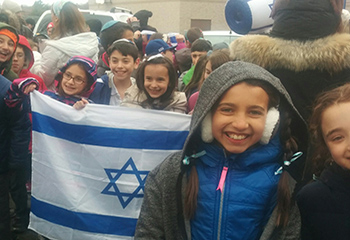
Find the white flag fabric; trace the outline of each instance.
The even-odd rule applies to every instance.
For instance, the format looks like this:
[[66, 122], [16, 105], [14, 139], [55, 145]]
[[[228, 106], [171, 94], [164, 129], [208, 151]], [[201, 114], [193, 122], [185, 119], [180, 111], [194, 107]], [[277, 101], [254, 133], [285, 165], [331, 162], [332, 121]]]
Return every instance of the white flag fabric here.
[[32, 186], [30, 224], [29, 228], [51, 239], [71, 240], [133, 239], [136, 224], [142, 202], [144, 186], [147, 174], [171, 153], [181, 149], [188, 134], [190, 120], [190, 116], [171, 112], [128, 108], [94, 104], [88, 104], [83, 110], [76, 110], [69, 106], [35, 91], [31, 96], [33, 124]]

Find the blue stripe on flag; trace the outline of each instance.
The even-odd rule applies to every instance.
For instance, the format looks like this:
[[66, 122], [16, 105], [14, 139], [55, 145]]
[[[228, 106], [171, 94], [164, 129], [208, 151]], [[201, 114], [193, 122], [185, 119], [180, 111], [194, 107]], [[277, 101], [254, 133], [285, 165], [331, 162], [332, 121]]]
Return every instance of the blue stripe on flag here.
[[53, 223], [74, 229], [88, 232], [106, 234], [116, 235], [123, 236], [134, 236], [135, 229], [136, 227], [137, 219], [120, 217], [102, 215], [86, 213], [82, 213], [70, 211], [66, 209], [49, 204], [39, 200], [32, 196], [31, 199], [31, 212], [38, 217]]
[[165, 131], [145, 130], [112, 128], [93, 126], [71, 124], [63, 122], [51, 117], [35, 112], [32, 113], [33, 121], [33, 130], [42, 133], [55, 137], [82, 144], [86, 144], [99, 146], [120, 148], [137, 149], [173, 150], [181, 150], [188, 134], [188, 131]]

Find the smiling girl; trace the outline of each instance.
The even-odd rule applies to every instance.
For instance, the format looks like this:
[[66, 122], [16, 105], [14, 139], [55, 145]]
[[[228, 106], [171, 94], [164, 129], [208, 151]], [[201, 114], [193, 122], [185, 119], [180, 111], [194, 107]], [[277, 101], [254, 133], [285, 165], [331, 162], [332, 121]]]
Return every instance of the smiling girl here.
[[142, 63], [137, 73], [136, 80], [137, 84], [130, 87], [125, 93], [125, 97], [121, 105], [129, 107], [137, 107], [141, 108], [162, 110], [185, 113], [187, 109], [187, 101], [184, 93], [175, 91], [177, 80], [175, 70], [171, 61], [159, 53], [158, 55], [152, 56]]
[[302, 220], [302, 228], [301, 235], [302, 239], [313, 240], [327, 240], [331, 239], [344, 240], [350, 239], [350, 137], [350, 83], [345, 85], [324, 93], [317, 99], [310, 121], [310, 129], [314, 145], [314, 155], [312, 159], [315, 174], [314, 181], [303, 188], [298, 195], [298, 204], [300, 209]]
[[[92, 91], [89, 91], [96, 80], [97, 75], [96, 64], [92, 59], [82, 56], [74, 56], [60, 69], [55, 78], [57, 84], [56, 91], [46, 90], [43, 93], [57, 100], [72, 106], [77, 109], [80, 109], [88, 103], [86, 99]], [[7, 105], [17, 104], [22, 101], [17, 102], [16, 98], [28, 98], [23, 102], [30, 102], [27, 94], [38, 88], [39, 84], [37, 80], [33, 78], [22, 78], [14, 81], [9, 92], [9, 96], [7, 100]]]
[[[233, 240], [272, 239], [298, 239], [300, 232], [299, 212], [293, 201], [293, 193], [298, 171], [295, 164], [289, 164], [302, 154], [293, 154], [307, 145], [303, 142], [296, 142], [294, 136], [301, 140], [306, 132], [306, 125], [294, 107], [288, 94], [279, 80], [263, 69], [255, 65], [241, 62], [228, 62], [214, 71], [204, 82], [192, 116], [191, 128], [182, 152], [174, 153], [149, 173], [145, 187], [145, 193], [134, 239], [229, 239]], [[304, 161], [297, 159], [297, 164]]]

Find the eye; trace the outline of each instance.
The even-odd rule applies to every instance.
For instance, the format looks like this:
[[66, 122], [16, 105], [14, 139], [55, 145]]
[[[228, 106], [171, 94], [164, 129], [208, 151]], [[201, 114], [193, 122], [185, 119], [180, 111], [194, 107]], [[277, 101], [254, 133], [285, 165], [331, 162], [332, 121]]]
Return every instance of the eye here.
[[341, 141], [344, 137], [339, 135], [339, 136], [332, 137], [331, 141], [333, 142], [337, 142]]
[[261, 116], [264, 115], [264, 112], [257, 110], [251, 110], [249, 113], [249, 114], [257, 116]]
[[233, 109], [229, 107], [220, 107], [218, 110], [223, 113], [229, 113], [233, 112]]
[[83, 83], [85, 80], [81, 77], [75, 77], [75, 82], [79, 83]]
[[9, 46], [13, 47], [14, 46], [14, 42], [13, 41], [9, 41], [8, 44]]
[[65, 74], [67, 78], [70, 78], [68, 79], [72, 78], [72, 75], [68, 72], [66, 72]]

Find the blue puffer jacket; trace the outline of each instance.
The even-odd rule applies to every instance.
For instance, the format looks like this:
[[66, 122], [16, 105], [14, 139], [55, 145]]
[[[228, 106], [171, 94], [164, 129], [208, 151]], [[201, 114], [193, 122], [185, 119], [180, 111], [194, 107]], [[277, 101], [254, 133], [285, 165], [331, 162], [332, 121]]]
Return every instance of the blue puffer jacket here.
[[[196, 165], [200, 184], [196, 214], [191, 222], [191, 231], [192, 239], [212, 239], [253, 240], [259, 238], [276, 204], [277, 187], [280, 175], [275, 175], [276, 170], [280, 167], [280, 163], [282, 158], [282, 148], [278, 136], [275, 136], [273, 140], [267, 145], [261, 145], [246, 151], [241, 154], [234, 154], [227, 156], [222, 148], [212, 144], [206, 144], [202, 147], [207, 153], [199, 159]], [[228, 169], [223, 191], [217, 190], [221, 175], [224, 166], [228, 167]]]
[[6, 93], [12, 83], [0, 75], [0, 174], [6, 172], [10, 169], [15, 169], [24, 166], [24, 162], [27, 161], [28, 149], [30, 137], [31, 126], [27, 112], [23, 111], [19, 111], [15, 108], [11, 108], [7, 107], [4, 100]]

